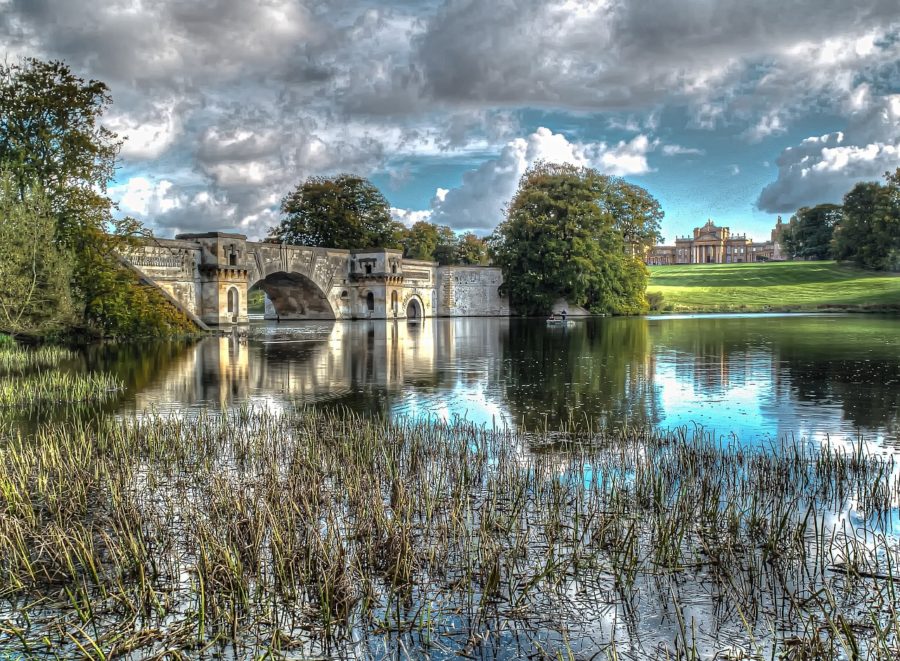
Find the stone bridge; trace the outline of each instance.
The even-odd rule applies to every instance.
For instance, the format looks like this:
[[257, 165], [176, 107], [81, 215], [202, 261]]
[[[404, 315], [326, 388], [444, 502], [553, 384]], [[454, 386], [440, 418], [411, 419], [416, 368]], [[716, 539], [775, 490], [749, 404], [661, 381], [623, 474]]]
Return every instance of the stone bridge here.
[[388, 249], [344, 250], [248, 241], [246, 235], [216, 232], [199, 234], [180, 234], [174, 239], [149, 239], [123, 254], [123, 260], [139, 273], [144, 280], [157, 286], [181, 309], [200, 325], [222, 325], [247, 323], [247, 294], [257, 288], [266, 295], [266, 318], [289, 320], [354, 319], [408, 319], [437, 316], [505, 316], [509, 314], [508, 302], [498, 293], [503, 277], [498, 268], [475, 266], [439, 266], [433, 262], [403, 259], [401, 251]]

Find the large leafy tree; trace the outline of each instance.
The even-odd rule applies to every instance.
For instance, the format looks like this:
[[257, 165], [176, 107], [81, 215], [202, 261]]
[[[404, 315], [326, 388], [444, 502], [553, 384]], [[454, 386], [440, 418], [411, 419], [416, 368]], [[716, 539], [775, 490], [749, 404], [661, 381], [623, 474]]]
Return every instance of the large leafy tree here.
[[[115, 161], [121, 144], [116, 135], [103, 126], [100, 119], [112, 101], [105, 83], [82, 79], [64, 63], [25, 59], [17, 63], [0, 65], [0, 165], [12, 180], [19, 202], [27, 206], [34, 199], [44, 199], [55, 225], [52, 239], [58, 249], [68, 251], [72, 262], [71, 293], [79, 316], [75, 323], [112, 335], [137, 334], [189, 330], [188, 322], [155, 293], [138, 284], [136, 278], [119, 264], [117, 255], [124, 243], [141, 229], [133, 219], [113, 217], [114, 206], [105, 193], [115, 170]], [[35, 233], [43, 235], [43, 214], [30, 213]]]
[[636, 255], [643, 255], [646, 249], [651, 248], [661, 240], [660, 226], [664, 213], [659, 203], [646, 189], [618, 178], [594, 174], [596, 188], [598, 196], [597, 201], [601, 208], [613, 216], [616, 227], [622, 235], [627, 250]]
[[610, 194], [608, 188], [616, 182], [592, 169], [558, 164], [538, 163], [525, 173], [509, 206], [507, 216], [492, 236], [491, 245], [495, 263], [502, 267], [511, 304], [524, 314], [546, 314], [557, 299], [564, 298], [571, 304], [585, 307], [596, 313], [630, 314], [644, 311], [648, 308], [644, 294], [649, 275], [641, 259], [633, 254], [626, 242], [621, 221], [613, 215], [612, 206], [605, 203]]
[[30, 183], [20, 190], [18, 181], [12, 173], [0, 171], [0, 254], [4, 255], [0, 263], [0, 331], [11, 334], [39, 335], [59, 331], [73, 321], [73, 308], [70, 285], [72, 262], [70, 253], [56, 243], [56, 222], [48, 200], [38, 185]]
[[804, 207], [798, 210], [792, 217], [787, 226], [782, 229], [779, 240], [786, 254], [793, 259], [812, 259], [817, 260], [830, 259], [832, 255], [832, 241], [835, 229], [841, 221], [842, 215], [842, 209], [840, 205], [830, 204], [822, 204], [812, 207]]
[[885, 174], [885, 183], [861, 182], [844, 196], [842, 220], [834, 236], [835, 258], [852, 260], [862, 267], [879, 270], [900, 270], [900, 169]]
[[434, 251], [434, 260], [441, 265], [448, 265], [458, 263], [458, 240], [456, 235], [450, 227], [444, 226], [437, 226], [437, 244]]
[[413, 259], [433, 261], [434, 257], [434, 252], [438, 244], [438, 230], [437, 226], [426, 221], [418, 221], [411, 226], [404, 234], [403, 243], [405, 257]]
[[469, 232], [460, 236], [458, 240], [456, 254], [458, 263], [466, 265], [482, 265], [487, 263], [488, 256], [486, 243], [484, 239], [478, 237], [473, 233]]
[[281, 207], [284, 217], [280, 224], [271, 230], [271, 236], [277, 241], [290, 244], [347, 249], [384, 248], [402, 248], [402, 238], [398, 231], [397, 224], [392, 220], [388, 203], [377, 187], [364, 178], [349, 174], [342, 174], [334, 177], [312, 177], [298, 185], [296, 189], [283, 199]]

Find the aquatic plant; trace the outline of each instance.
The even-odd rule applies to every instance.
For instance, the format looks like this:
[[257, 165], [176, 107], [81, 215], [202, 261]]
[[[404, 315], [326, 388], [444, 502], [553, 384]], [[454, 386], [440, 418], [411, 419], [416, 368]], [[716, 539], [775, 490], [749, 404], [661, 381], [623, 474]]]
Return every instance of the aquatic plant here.
[[110, 658], [127, 655], [193, 658], [273, 656], [381, 657], [385, 655], [652, 658], [890, 658], [899, 651], [898, 601], [892, 583], [900, 552], [889, 527], [900, 493], [893, 458], [854, 447], [782, 442], [760, 450], [726, 444], [686, 431], [568, 429], [538, 434], [479, 428], [465, 423], [388, 422], [362, 418], [346, 411], [241, 409], [228, 414], [186, 418], [153, 416], [48, 423], [29, 436], [0, 428], [0, 649], [14, 647], [26, 654]]
[[31, 349], [20, 347], [13, 341], [6, 342], [0, 341], [0, 374], [23, 373], [43, 369], [55, 367], [66, 361], [74, 360], [76, 353], [62, 347], [49, 345]]
[[0, 407], [25, 407], [46, 404], [61, 404], [91, 402], [101, 402], [110, 398], [125, 387], [119, 378], [106, 373], [72, 373], [53, 370], [18, 376], [8, 376], [0, 381]]

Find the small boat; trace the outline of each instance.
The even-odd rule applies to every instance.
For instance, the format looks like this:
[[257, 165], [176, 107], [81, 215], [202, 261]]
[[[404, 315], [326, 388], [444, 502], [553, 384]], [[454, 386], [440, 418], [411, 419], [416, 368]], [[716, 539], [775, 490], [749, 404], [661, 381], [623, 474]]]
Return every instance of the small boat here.
[[562, 317], [554, 315], [546, 319], [547, 326], [558, 327], [573, 327], [576, 325], [575, 321], [566, 319], [565, 317]]

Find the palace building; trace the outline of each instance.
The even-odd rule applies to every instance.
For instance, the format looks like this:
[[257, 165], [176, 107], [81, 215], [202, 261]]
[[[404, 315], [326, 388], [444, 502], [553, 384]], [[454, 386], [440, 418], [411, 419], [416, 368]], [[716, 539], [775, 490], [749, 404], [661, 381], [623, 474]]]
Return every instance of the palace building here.
[[693, 237], [677, 237], [674, 245], [660, 245], [652, 248], [646, 253], [645, 261], [649, 265], [695, 264], [708, 263], [739, 263], [784, 260], [777, 238], [784, 224], [779, 217], [778, 223], [771, 233], [770, 240], [763, 242], [754, 242], [744, 234], [732, 234], [730, 228], [716, 226], [711, 219], [704, 226], [693, 229]]

